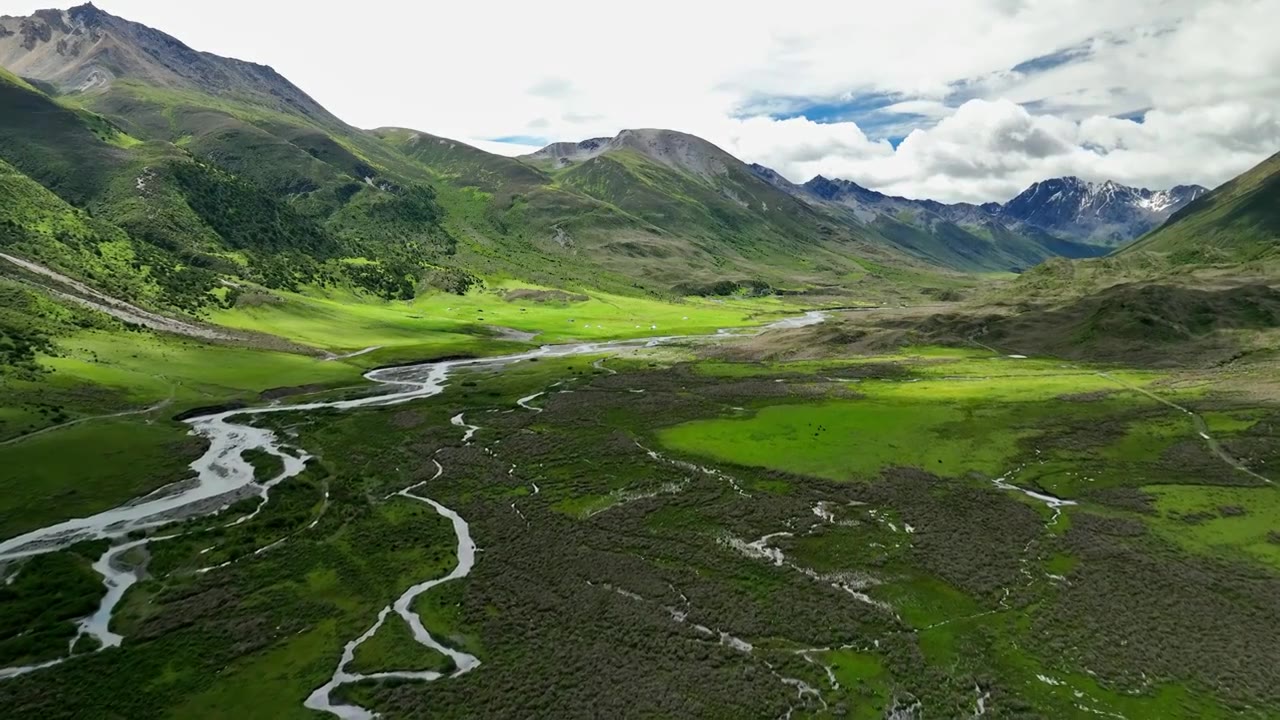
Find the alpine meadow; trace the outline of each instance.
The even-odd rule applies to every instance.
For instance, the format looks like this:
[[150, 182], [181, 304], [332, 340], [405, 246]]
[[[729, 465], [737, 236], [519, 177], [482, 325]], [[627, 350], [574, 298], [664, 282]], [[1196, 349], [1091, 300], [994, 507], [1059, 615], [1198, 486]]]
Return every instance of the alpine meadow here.
[[[1280, 105], [1280, 54], [1258, 29], [1280, 25], [1276, 0], [1015, 3], [960, 0], [954, 9], [908, 0], [898, 9], [709, 4], [695, 9], [562, 2], [493, 8], [486, 23], [450, 3], [215, 4], [112, 0], [113, 9], [0, 6], [0, 226], [0, 716], [21, 720], [489, 718], [1280, 719]], [[264, 61], [308, 76], [306, 91]]]

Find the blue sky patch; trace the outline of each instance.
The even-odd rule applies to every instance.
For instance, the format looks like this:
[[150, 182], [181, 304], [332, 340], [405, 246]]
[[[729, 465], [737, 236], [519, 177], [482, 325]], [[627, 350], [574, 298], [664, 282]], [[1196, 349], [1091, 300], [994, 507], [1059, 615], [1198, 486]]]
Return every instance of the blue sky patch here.
[[1092, 44], [1090, 40], [1082, 43], [1033, 58], [1015, 65], [1011, 71], [1025, 75], [1029, 75], [1047, 71], [1087, 57], [1092, 53]]
[[793, 106], [785, 110], [771, 112], [770, 117], [776, 120], [783, 120], [798, 117], [804, 117], [814, 122], [823, 124], [852, 121], [862, 124], [860, 120], [902, 100], [903, 96], [899, 93], [865, 93], [850, 95], [842, 98], [820, 99], [790, 98], [780, 100]]
[[888, 111], [889, 107], [908, 99], [904, 94], [893, 92], [868, 92], [832, 98], [775, 97], [758, 98], [744, 105], [735, 116], [741, 118], [765, 115], [775, 120], [802, 118], [821, 124], [853, 122], [872, 140], [887, 139], [896, 146], [913, 128], [932, 126], [934, 119], [917, 114]]
[[511, 135], [491, 138], [487, 139], [493, 142], [512, 144], [539, 146], [544, 146], [551, 143], [547, 138], [543, 137], [527, 135]]

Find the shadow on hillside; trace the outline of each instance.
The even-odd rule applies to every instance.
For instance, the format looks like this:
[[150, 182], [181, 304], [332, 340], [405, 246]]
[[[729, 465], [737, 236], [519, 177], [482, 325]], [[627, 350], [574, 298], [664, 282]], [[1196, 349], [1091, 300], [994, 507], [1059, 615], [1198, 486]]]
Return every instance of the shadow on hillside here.
[[1158, 367], [1223, 362], [1239, 357], [1247, 347], [1241, 331], [1266, 331], [1280, 327], [1280, 291], [1258, 284], [1219, 290], [1203, 290], [1164, 285], [1136, 284], [1114, 287], [1059, 307], [1033, 306], [1015, 314], [949, 313], [920, 318], [887, 319], [872, 323], [877, 330], [860, 333], [867, 338], [880, 337], [895, 344], [964, 344], [975, 340], [1003, 352]]

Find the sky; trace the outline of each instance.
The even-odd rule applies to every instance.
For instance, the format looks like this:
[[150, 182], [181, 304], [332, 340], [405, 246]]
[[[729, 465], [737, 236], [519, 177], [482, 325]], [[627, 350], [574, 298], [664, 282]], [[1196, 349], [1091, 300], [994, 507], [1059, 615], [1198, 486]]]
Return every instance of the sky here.
[[[341, 118], [359, 127], [402, 126], [469, 142], [485, 149], [514, 156], [550, 142], [614, 135], [623, 128], [662, 127], [700, 135], [748, 162], [759, 162], [800, 183], [820, 174], [847, 179], [890, 194], [952, 202], [1004, 201], [1039, 179], [1067, 175], [1161, 189], [1190, 182], [1215, 187], [1280, 149], [1280, 0], [772, 0], [704, 0], [475, 2], [244, 0], [97, 0], [103, 10], [163, 30], [197, 49], [271, 65]], [[0, 14], [24, 15], [50, 1], [0, 0]]]

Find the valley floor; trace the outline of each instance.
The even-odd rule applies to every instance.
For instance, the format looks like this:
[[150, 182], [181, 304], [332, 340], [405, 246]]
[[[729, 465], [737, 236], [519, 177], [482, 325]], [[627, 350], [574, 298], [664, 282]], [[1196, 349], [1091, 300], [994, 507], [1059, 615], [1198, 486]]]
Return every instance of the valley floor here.
[[[326, 302], [298, 296], [228, 323], [330, 349], [336, 359], [217, 346], [150, 335], [85, 332], [66, 340], [48, 375], [10, 382], [0, 460], [0, 539], [97, 512], [180, 479], [206, 447], [170, 416], [202, 405], [281, 402], [279, 411], [236, 419], [270, 431], [291, 457], [311, 456], [304, 471], [272, 488], [269, 502], [242, 501], [214, 515], [132, 534], [155, 539], [114, 559], [139, 578], [115, 609], [110, 628], [124, 643], [101, 651], [77, 628], [106, 592], [94, 562], [109, 544], [96, 540], [5, 564], [0, 576], [0, 667], [68, 660], [0, 682], [0, 701], [12, 717], [318, 717], [307, 698], [334, 676], [345, 646], [362, 636], [329, 700], [392, 717], [1279, 717], [1280, 528], [1270, 466], [1280, 462], [1279, 409], [1231, 370], [1167, 370], [1091, 365], [979, 346], [911, 346], [865, 355], [765, 361], [753, 359], [768, 339], [677, 340], [655, 347], [455, 368], [441, 394], [388, 407], [288, 407], [371, 397], [361, 370], [408, 358], [527, 349], [530, 340], [475, 331], [477, 325], [543, 332], [535, 341], [568, 339], [567, 322], [604, 327], [579, 339], [656, 334], [703, 333], [781, 307], [618, 308], [473, 300], [444, 306], [467, 320], [456, 344], [413, 333], [413, 307], [371, 309], [358, 329], [323, 344]], [[259, 483], [280, 476], [287, 458], [249, 452]], [[405, 591], [431, 579], [449, 579], [414, 595]]]

